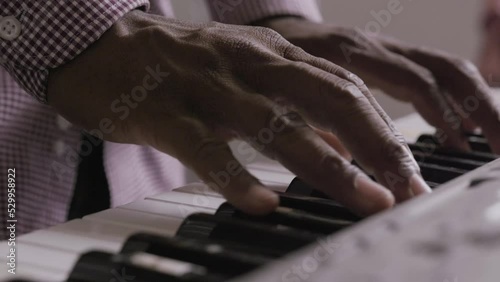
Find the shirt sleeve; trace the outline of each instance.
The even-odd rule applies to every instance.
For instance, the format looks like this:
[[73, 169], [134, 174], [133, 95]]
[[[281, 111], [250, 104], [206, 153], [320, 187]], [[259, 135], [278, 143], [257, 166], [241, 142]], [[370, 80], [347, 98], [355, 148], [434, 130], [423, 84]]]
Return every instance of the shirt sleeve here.
[[4, 32], [14, 31], [19, 34], [14, 38], [2, 34], [0, 28], [0, 63], [17, 81], [26, 91], [42, 103], [46, 103], [46, 95], [49, 70], [61, 66], [73, 59], [101, 37], [117, 20], [130, 11], [137, 8], [149, 9], [149, 0], [85, 0], [79, 1], [57, 0], [0, 0], [0, 26], [5, 25]]
[[322, 19], [318, 6], [315, 0], [207, 0], [207, 4], [214, 20], [225, 23], [238, 24], [247, 24], [267, 18], [278, 16], [296, 16], [305, 18], [312, 21], [321, 21]]

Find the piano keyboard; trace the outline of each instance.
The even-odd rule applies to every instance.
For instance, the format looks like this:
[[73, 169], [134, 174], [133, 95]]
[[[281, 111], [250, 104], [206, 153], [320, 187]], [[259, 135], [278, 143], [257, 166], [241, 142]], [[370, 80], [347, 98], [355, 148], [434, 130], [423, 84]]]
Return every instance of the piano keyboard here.
[[[16, 239], [16, 276], [8, 273], [7, 242], [0, 242], [2, 268], [0, 275], [0, 281], [65, 281], [73, 282], [176, 281], [421, 281], [498, 281], [500, 254], [500, 164], [485, 145], [473, 145], [477, 151], [470, 153], [459, 153], [437, 148], [431, 136], [422, 136], [411, 148], [429, 184], [437, 188], [433, 194], [418, 198], [379, 215], [364, 220], [312, 189], [298, 179], [293, 180], [287, 188], [280, 190], [281, 203], [279, 209], [267, 216], [250, 216], [237, 211], [218, 194], [211, 191], [203, 184], [194, 184], [122, 206], [97, 213], [56, 226], [21, 236]], [[482, 143], [481, 136], [470, 136], [471, 144]], [[290, 177], [271, 170], [264, 172], [283, 178]], [[263, 181], [278, 185], [280, 181]]]

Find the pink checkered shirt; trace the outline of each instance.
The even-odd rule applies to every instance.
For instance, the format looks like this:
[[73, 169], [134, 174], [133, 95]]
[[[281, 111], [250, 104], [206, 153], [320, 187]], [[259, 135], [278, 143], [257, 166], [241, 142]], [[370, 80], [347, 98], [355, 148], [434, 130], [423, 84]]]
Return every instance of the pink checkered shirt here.
[[[15, 169], [16, 192], [15, 203], [18, 235], [34, 230], [61, 223], [65, 221], [73, 192], [79, 160], [80, 129], [73, 126], [59, 116], [46, 102], [47, 81], [49, 69], [56, 68], [73, 59], [95, 41], [122, 16], [133, 9], [149, 9], [148, 0], [0, 0], [0, 17], [13, 16], [21, 23], [22, 31], [19, 37], [11, 41], [0, 39], [0, 218], [0, 240], [7, 237], [7, 179], [8, 169]], [[147, 147], [104, 142], [104, 164], [110, 188], [112, 207], [180, 186], [184, 183], [184, 168], [177, 160]], [[320, 20], [320, 15], [314, 0], [209, 0], [208, 4], [215, 20], [230, 23], [242, 24], [272, 16], [285, 15], [303, 16], [312, 20]], [[169, 17], [173, 15], [169, 0], [152, 0], [151, 11]]]

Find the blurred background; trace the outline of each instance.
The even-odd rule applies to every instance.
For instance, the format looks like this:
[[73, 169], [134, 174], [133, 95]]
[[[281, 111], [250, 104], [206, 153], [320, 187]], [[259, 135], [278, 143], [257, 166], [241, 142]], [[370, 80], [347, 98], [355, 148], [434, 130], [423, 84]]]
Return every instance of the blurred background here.
[[[484, 5], [482, 1], [474, 0], [420, 0], [416, 1], [408, 0], [400, 0], [403, 9], [401, 13], [393, 16], [388, 26], [381, 26], [382, 33], [416, 44], [439, 48], [476, 62], [481, 35], [480, 30], [480, 21]], [[376, 21], [371, 11], [378, 12], [382, 10], [387, 10], [387, 6], [390, 0], [367, 0], [363, 1], [343, 0], [318, 0], [325, 21], [342, 25], [356, 27], [364, 30], [371, 21]], [[203, 22], [209, 20], [208, 13], [203, 0], [172, 0], [178, 19]], [[380, 93], [374, 92], [378, 100], [391, 117], [395, 119], [413, 111], [411, 106], [395, 101]]]

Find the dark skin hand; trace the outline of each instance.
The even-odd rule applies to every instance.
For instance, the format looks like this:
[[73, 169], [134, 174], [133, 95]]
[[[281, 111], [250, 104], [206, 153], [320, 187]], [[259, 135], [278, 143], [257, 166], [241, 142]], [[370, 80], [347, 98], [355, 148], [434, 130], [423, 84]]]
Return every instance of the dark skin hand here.
[[490, 86], [498, 88], [500, 85], [500, 16], [498, 13], [498, 1], [494, 0], [487, 0], [486, 3], [484, 18], [482, 47], [478, 62], [480, 71]]
[[312, 55], [324, 58], [358, 75], [369, 85], [380, 89], [396, 99], [412, 103], [425, 120], [437, 128], [440, 141], [447, 146], [458, 149], [469, 150], [464, 133], [480, 129], [487, 138], [494, 152], [500, 155], [500, 108], [495, 102], [490, 89], [475, 66], [470, 62], [430, 48], [416, 47], [390, 38], [379, 36], [368, 36], [352, 28], [347, 28], [321, 23], [314, 23], [301, 18], [285, 17], [263, 21], [256, 24], [274, 29], [295, 45], [299, 46]]
[[[73, 123], [89, 130], [100, 129], [105, 140], [153, 147], [178, 159], [193, 170], [214, 189], [219, 191], [235, 206], [248, 213], [264, 214], [276, 209], [279, 199], [276, 194], [267, 189], [237, 162], [227, 143], [227, 136], [237, 136], [245, 140], [254, 140], [265, 133], [268, 138], [250, 142], [256, 147], [263, 147], [266, 155], [277, 160], [307, 182], [361, 215], [367, 215], [392, 207], [394, 203], [430, 191], [421, 178], [418, 167], [402, 138], [361, 80], [350, 72], [328, 61], [315, 57], [292, 45], [276, 32], [266, 28], [217, 24], [191, 24], [135, 11], [122, 18], [93, 45], [71, 62], [52, 71], [49, 79], [48, 102], [60, 113]], [[333, 149], [338, 142], [331, 133], [336, 135], [354, 157], [369, 172], [375, 175], [380, 184], [374, 182], [342, 156], [343, 152]], [[213, 175], [220, 172], [231, 174], [229, 182], [221, 184], [214, 181]], [[117, 111], [117, 101], [121, 106], [128, 105], [130, 111]]]

